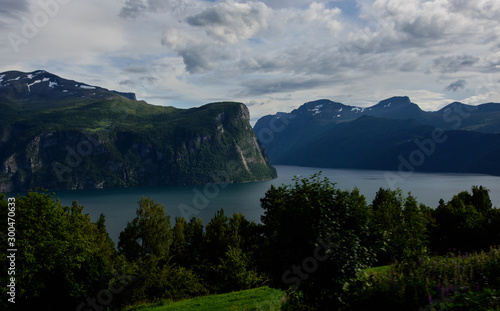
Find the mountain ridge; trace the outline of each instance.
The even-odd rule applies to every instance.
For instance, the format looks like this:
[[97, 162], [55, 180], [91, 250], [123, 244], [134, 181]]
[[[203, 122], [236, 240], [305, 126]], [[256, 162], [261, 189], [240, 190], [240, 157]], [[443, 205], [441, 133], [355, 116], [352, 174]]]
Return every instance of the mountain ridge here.
[[[414, 166], [415, 170], [433, 172], [461, 172], [500, 175], [500, 167], [495, 159], [500, 152], [500, 104], [491, 103], [475, 106], [454, 102], [437, 111], [429, 112], [423, 111], [406, 96], [385, 99], [373, 106], [364, 108], [345, 105], [325, 99], [306, 103], [291, 112], [265, 116], [257, 121], [254, 130], [263, 143], [272, 164], [384, 170], [398, 170], [401, 160], [422, 152], [416, 142], [430, 140], [434, 146], [431, 155], [424, 154], [425, 162], [421, 165]], [[432, 142], [434, 130], [443, 132], [448, 140], [438, 143]]]
[[7, 192], [39, 187], [50, 189], [79, 189], [138, 186], [147, 185], [178, 185], [244, 182], [268, 180], [276, 177], [276, 171], [270, 164], [267, 156], [251, 128], [248, 108], [244, 104], [235, 102], [219, 102], [188, 109], [150, 105], [99, 87], [64, 79], [43, 71], [36, 71], [25, 76], [14, 76], [19, 73], [0, 74], [0, 153], [0, 191]]

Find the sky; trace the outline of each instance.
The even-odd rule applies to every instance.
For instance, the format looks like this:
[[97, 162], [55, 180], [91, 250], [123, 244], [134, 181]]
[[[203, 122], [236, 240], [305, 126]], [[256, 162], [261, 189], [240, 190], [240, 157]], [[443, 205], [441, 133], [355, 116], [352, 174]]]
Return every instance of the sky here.
[[124, 92], [135, 92], [138, 98], [151, 104], [187, 108], [217, 101], [236, 101], [245, 103], [249, 107], [253, 124], [261, 116], [294, 109], [306, 102], [324, 98], [350, 105], [366, 107], [393, 96], [407, 96], [424, 110], [437, 110], [454, 101], [475, 105], [488, 102], [500, 102], [500, 0], [338, 0], [334, 1], [272, 0], [255, 1], [215, 0], [0, 0], [0, 72], [11, 70], [26, 71], [45, 70], [65, 78]]

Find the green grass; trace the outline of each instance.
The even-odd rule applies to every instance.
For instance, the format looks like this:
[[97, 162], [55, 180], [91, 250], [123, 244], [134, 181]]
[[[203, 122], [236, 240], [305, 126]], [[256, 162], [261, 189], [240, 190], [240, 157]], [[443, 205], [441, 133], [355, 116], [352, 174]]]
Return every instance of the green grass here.
[[386, 272], [390, 269], [390, 265], [386, 265], [384, 266], [372, 267], [365, 270], [366, 275], [367, 274], [374, 273], [382, 273]]
[[169, 311], [214, 310], [243, 310], [247, 311], [256, 310], [280, 310], [281, 300], [284, 295], [283, 291], [266, 287], [259, 288], [224, 294], [199, 297], [178, 302], [163, 301], [156, 304], [137, 306], [126, 309], [128, 311]]

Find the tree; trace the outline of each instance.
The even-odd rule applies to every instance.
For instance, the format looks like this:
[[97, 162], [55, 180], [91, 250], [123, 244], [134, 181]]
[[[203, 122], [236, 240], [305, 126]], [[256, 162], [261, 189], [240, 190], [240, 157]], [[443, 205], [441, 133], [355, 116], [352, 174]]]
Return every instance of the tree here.
[[167, 259], [169, 255], [169, 250], [173, 239], [173, 235], [171, 226], [170, 217], [165, 211], [163, 205], [155, 202], [150, 198], [142, 198], [139, 202], [139, 207], [136, 212], [136, 216], [132, 221], [128, 223], [124, 231], [120, 232], [118, 247], [119, 252], [124, 254], [130, 262], [142, 257], [151, 256]]
[[[75, 308], [81, 300], [91, 295], [96, 288], [107, 288], [111, 275], [114, 252], [112, 245], [106, 242], [108, 237], [104, 229], [104, 219], [97, 225], [92, 223], [89, 215], [83, 213], [83, 207], [76, 202], [69, 206], [62, 206], [60, 200], [42, 190], [31, 190], [24, 196], [16, 196], [15, 201], [15, 218], [16, 268], [14, 277], [16, 278], [16, 305], [22, 309], [34, 309], [38, 308], [55, 310]], [[4, 195], [0, 195], [0, 207], [3, 215], [7, 213]], [[4, 267], [6, 256], [2, 256], [0, 260]], [[2, 284], [6, 283], [5, 275], [0, 277]], [[54, 293], [58, 293], [55, 300]], [[1, 294], [6, 294], [4, 289]]]
[[489, 190], [481, 186], [473, 186], [470, 193], [467, 191], [463, 191], [454, 196], [446, 204], [441, 200], [439, 205], [435, 210], [433, 214], [436, 220], [436, 227], [432, 234], [432, 248], [440, 253], [445, 253], [451, 251], [457, 251], [468, 252], [480, 250], [486, 250], [493, 245], [499, 240], [498, 222], [497, 210], [493, 208], [489, 195]]
[[216, 285], [218, 289], [218, 292], [227, 292], [245, 290], [257, 286], [258, 283], [263, 281], [254, 270], [251, 270], [250, 261], [240, 248], [230, 246], [227, 252], [219, 260], [218, 264], [213, 267], [216, 273], [217, 279]]
[[226, 253], [229, 247], [230, 241], [230, 235], [228, 223], [229, 218], [225, 216], [223, 209], [219, 209], [216, 213], [206, 226], [206, 251], [205, 253], [210, 264], [216, 264], [220, 258]]
[[402, 233], [401, 227], [404, 218], [403, 213], [403, 207], [404, 201], [401, 190], [394, 190], [380, 188], [370, 206], [370, 220], [380, 236], [382, 240], [386, 243], [385, 247], [380, 247], [377, 252], [378, 262], [379, 265], [387, 264], [397, 259], [402, 259], [405, 247], [406, 237]]
[[403, 225], [404, 235], [407, 239], [404, 248], [403, 255], [403, 259], [412, 260], [416, 261], [422, 256], [427, 253], [428, 237], [427, 227], [429, 220], [426, 213], [428, 209], [424, 204], [419, 205], [414, 196], [409, 195], [406, 199], [404, 203], [403, 217], [404, 221]]
[[370, 207], [370, 218], [373, 225], [377, 232], [385, 243], [385, 247], [379, 247], [377, 252], [378, 264], [382, 265], [390, 263], [396, 260], [415, 260], [427, 252], [428, 236], [427, 227], [430, 220], [428, 208], [424, 205], [418, 203], [415, 197], [410, 194], [405, 198], [400, 189], [394, 190], [380, 188], [375, 197]]
[[314, 174], [309, 178], [295, 178], [295, 186], [270, 187], [260, 204], [265, 211], [261, 219], [264, 225], [265, 243], [265, 255], [269, 263], [266, 270], [272, 279], [275, 287], [300, 289], [312, 307], [333, 309], [340, 304], [346, 284], [356, 278], [357, 274], [373, 262], [375, 255], [371, 248], [366, 201], [357, 189], [350, 191], [340, 191], [326, 178], [320, 181], [320, 174]]
[[185, 236], [186, 242], [186, 259], [183, 263], [186, 267], [190, 267], [201, 264], [201, 263], [204, 258], [204, 253], [205, 239], [204, 226], [201, 218], [196, 218], [192, 217], [188, 224]]
[[182, 217], [176, 217], [175, 222], [173, 229], [173, 240], [170, 252], [173, 257], [174, 255], [174, 261], [181, 264], [184, 259], [187, 241], [186, 243], [187, 224], [186, 220]]

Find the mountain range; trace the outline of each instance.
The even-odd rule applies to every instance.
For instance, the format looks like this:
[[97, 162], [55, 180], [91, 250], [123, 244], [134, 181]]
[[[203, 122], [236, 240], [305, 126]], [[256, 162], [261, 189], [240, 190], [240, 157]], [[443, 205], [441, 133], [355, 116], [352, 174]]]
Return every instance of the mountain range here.
[[473, 173], [500, 175], [500, 103], [488, 103], [476, 106], [454, 102], [437, 111], [430, 112], [422, 110], [407, 97], [392, 97], [381, 101], [372, 107], [356, 107], [324, 99], [306, 103], [291, 112], [282, 112], [260, 118], [253, 128], [264, 147], [273, 165], [292, 165], [339, 168], [373, 169], [377, 170]]
[[150, 105], [143, 101], [137, 101], [134, 93], [123, 93], [63, 78], [42, 70], [29, 73], [14, 71], [0, 73], [0, 191], [5, 192], [23, 190], [36, 187], [51, 189], [76, 189], [154, 185], [174, 185], [246, 182], [276, 178], [276, 172], [253, 132], [247, 107], [243, 103], [229, 102], [212, 103], [197, 108], [185, 109]]

